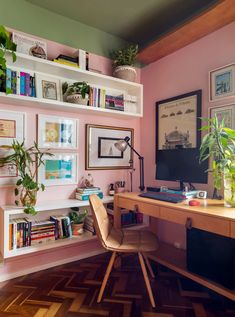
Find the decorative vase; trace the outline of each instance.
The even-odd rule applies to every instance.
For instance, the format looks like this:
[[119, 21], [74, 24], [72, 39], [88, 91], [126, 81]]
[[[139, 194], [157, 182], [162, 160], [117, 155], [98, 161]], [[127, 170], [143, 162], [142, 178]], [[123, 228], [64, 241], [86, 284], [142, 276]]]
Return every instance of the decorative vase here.
[[137, 81], [136, 80], [137, 73], [135, 68], [131, 66], [125, 65], [121, 66], [117, 66], [114, 71], [113, 74], [115, 77], [129, 81], [133, 82]]
[[74, 95], [70, 95], [66, 97], [67, 102], [74, 103], [82, 105], [87, 105], [88, 103], [89, 98], [88, 95], [83, 99], [81, 94], [72, 94]]
[[225, 172], [224, 177], [224, 203], [226, 207], [235, 207], [235, 174], [229, 173], [230, 172]]
[[29, 190], [23, 187], [21, 187], [17, 190], [19, 190], [19, 198], [22, 205], [23, 206], [35, 206], [37, 201], [37, 190]]

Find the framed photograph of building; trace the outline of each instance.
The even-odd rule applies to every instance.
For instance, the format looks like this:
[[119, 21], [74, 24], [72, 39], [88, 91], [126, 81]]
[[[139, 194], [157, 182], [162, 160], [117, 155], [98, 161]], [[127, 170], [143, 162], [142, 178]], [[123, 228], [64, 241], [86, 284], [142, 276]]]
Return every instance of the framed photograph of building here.
[[70, 118], [54, 116], [44, 115], [38, 114], [38, 125], [37, 134], [38, 144], [40, 148], [46, 148], [57, 149], [61, 148], [70, 149], [77, 149], [78, 145], [78, 120]]
[[87, 124], [86, 127], [86, 170], [119, 169], [126, 169], [131, 168], [132, 164], [132, 152], [129, 147], [123, 152], [121, 152], [115, 147], [115, 143], [123, 139], [127, 136], [130, 138], [130, 142], [133, 147], [134, 141], [134, 130], [130, 128], [124, 128], [108, 126], [97, 125]]
[[25, 137], [25, 113], [21, 112], [12, 111], [6, 110], [0, 110], [0, 146], [6, 145], [8, 146], [12, 145], [14, 139], [21, 143], [24, 141]]
[[199, 118], [201, 115], [201, 90], [195, 91], [156, 102], [156, 146], [157, 150], [173, 150], [180, 149], [195, 148], [200, 145], [200, 130], [199, 132], [200, 122]]
[[227, 65], [209, 72], [209, 100], [212, 101], [235, 95], [235, 64], [230, 64], [232, 65]]
[[58, 78], [54, 77], [49, 77], [43, 74], [35, 73], [36, 91], [36, 97], [38, 98], [42, 98], [52, 100], [61, 100], [60, 85], [60, 81]]
[[41, 165], [38, 171], [38, 181], [46, 186], [63, 185], [77, 184], [78, 176], [77, 178], [78, 172], [77, 174], [78, 166], [78, 159], [77, 154], [67, 153], [69, 154], [54, 154], [54, 156], [44, 156], [44, 165]]
[[211, 118], [215, 116], [215, 114], [220, 121], [224, 120], [225, 127], [232, 128], [230, 129], [235, 129], [235, 104], [230, 104], [226, 105], [214, 107], [209, 108], [209, 117]]

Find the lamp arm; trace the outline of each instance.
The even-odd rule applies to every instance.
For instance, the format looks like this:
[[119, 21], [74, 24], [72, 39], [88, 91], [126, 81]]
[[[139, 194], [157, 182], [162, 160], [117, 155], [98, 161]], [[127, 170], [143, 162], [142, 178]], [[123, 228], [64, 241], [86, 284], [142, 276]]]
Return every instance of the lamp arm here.
[[142, 158], [142, 157], [131, 145], [127, 140], [126, 142], [133, 152], [140, 158]]

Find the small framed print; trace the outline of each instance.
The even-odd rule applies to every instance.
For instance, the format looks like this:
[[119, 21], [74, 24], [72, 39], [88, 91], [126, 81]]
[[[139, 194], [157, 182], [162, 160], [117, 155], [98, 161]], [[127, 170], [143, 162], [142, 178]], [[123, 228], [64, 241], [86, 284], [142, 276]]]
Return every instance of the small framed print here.
[[61, 100], [60, 91], [60, 81], [58, 78], [54, 77], [49, 77], [43, 74], [35, 73], [36, 89], [36, 94], [37, 98], [42, 98], [52, 100]]
[[126, 169], [131, 168], [132, 157], [133, 153], [128, 146], [124, 152], [119, 151], [115, 146], [115, 143], [122, 140], [126, 137], [130, 138], [130, 143], [133, 147], [134, 139], [134, 130], [130, 128], [124, 128], [108, 126], [97, 125], [87, 124], [86, 127], [86, 170], [99, 170]]
[[40, 148], [49, 148], [56, 149], [60, 148], [71, 149], [77, 149], [78, 145], [78, 119], [67, 118], [55, 116], [42, 115], [38, 114], [38, 128], [37, 132], [38, 140], [38, 144]]
[[210, 118], [212, 118], [216, 115], [219, 120], [220, 121], [224, 120], [224, 123], [225, 127], [232, 129], [235, 129], [235, 104], [229, 104], [227, 105], [219, 106], [217, 107], [213, 107], [209, 108], [209, 114]]
[[209, 87], [210, 85], [209, 92], [210, 96], [209, 97], [210, 101], [212, 101], [224, 98], [235, 95], [235, 64], [231, 64], [214, 70], [209, 72]]
[[52, 156], [44, 156], [44, 164], [39, 167], [38, 174], [38, 181], [46, 186], [63, 185], [77, 184], [78, 159], [77, 154], [73, 154], [67, 153], [69, 154], [55, 154]]
[[[0, 167], [0, 186], [14, 186], [16, 183], [18, 176], [18, 172], [16, 166], [13, 164], [7, 164], [5, 165]], [[13, 151], [8, 149], [4, 149], [0, 151], [0, 156], [3, 157], [13, 154]]]
[[5, 110], [0, 110], [0, 146], [6, 145], [8, 146], [12, 145], [14, 139], [21, 143], [24, 141], [25, 137], [25, 113]]

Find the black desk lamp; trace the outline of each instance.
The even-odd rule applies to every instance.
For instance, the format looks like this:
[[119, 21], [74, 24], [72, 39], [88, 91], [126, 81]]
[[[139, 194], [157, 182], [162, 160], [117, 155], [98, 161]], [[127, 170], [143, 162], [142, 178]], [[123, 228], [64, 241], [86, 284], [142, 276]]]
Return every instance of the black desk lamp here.
[[144, 157], [139, 154], [131, 145], [129, 142], [130, 138], [129, 137], [125, 137], [124, 139], [119, 141], [114, 144], [116, 148], [122, 152], [124, 152], [126, 149], [128, 145], [134, 153], [138, 156], [140, 164], [140, 185], [139, 187], [140, 191], [144, 191], [145, 190], [144, 181]]

